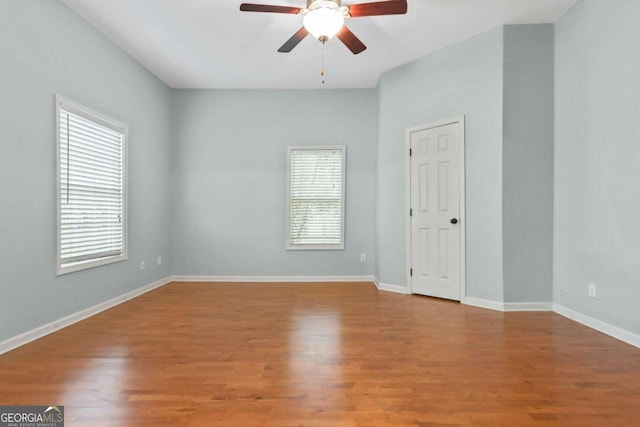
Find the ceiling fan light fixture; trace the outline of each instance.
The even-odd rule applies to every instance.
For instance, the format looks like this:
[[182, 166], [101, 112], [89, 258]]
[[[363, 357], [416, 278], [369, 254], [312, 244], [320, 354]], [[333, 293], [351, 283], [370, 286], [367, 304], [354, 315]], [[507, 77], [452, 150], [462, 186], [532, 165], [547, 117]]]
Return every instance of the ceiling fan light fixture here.
[[336, 35], [343, 28], [345, 19], [343, 14], [339, 8], [323, 6], [308, 11], [308, 12], [304, 17], [303, 24], [306, 30], [316, 38], [322, 41], [327, 41]]

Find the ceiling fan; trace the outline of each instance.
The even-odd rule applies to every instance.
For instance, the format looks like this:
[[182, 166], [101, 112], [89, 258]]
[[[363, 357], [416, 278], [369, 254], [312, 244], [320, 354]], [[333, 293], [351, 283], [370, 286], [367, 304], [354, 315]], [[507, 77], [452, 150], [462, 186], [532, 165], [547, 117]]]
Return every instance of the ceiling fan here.
[[353, 18], [373, 16], [403, 14], [407, 13], [407, 0], [391, 0], [357, 4], [342, 6], [342, 0], [308, 0], [305, 8], [245, 3], [240, 4], [240, 10], [247, 12], [259, 12], [293, 14], [303, 16], [303, 26], [287, 41], [277, 51], [285, 53], [291, 52], [310, 32], [315, 38], [324, 43], [335, 35], [354, 54], [359, 54], [367, 48], [344, 24], [346, 18]]

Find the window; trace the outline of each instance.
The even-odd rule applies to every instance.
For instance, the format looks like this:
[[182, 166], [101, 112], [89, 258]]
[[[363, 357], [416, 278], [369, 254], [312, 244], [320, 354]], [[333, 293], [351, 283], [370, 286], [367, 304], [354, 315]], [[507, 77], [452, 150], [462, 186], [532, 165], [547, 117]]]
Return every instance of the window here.
[[344, 205], [345, 183], [345, 146], [318, 146], [316, 147], [289, 147], [288, 152], [289, 173], [288, 204], [288, 249], [344, 249]]
[[126, 163], [127, 126], [59, 96], [56, 99], [57, 131], [57, 169], [57, 273], [63, 274], [127, 259]]

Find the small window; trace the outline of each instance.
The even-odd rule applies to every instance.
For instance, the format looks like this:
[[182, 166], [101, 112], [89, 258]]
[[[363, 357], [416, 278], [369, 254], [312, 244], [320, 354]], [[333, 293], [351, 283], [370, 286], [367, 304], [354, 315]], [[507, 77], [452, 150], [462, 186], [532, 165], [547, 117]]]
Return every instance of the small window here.
[[127, 259], [126, 161], [127, 126], [119, 122], [62, 97], [57, 96], [56, 101], [57, 129], [56, 171], [57, 178], [57, 273], [64, 274]]
[[288, 192], [288, 249], [298, 250], [337, 249], [344, 249], [344, 227], [345, 161], [345, 146], [319, 146], [317, 147], [289, 147], [288, 152], [289, 185]]

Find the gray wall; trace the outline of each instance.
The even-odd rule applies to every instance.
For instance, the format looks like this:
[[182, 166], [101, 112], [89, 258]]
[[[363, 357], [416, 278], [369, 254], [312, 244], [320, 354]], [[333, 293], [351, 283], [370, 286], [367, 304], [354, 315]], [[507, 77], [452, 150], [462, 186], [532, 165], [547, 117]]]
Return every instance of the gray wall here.
[[[640, 40], [640, 3], [636, 0], [618, 0], [614, 2], [582, 0], [556, 24], [555, 85], [556, 89], [554, 273], [554, 300], [561, 305], [640, 334], [639, 302], [640, 298], [640, 168], [640, 56], [637, 51]], [[590, 282], [597, 285], [597, 299], [588, 298], [587, 287]]]
[[405, 249], [407, 213], [405, 209], [405, 132], [407, 128], [461, 115], [466, 115], [466, 162], [467, 296], [503, 301], [502, 264], [502, 113], [503, 29], [497, 29], [385, 73], [379, 84], [379, 115], [377, 183], [377, 225], [378, 277], [381, 282], [406, 286]]
[[[173, 115], [175, 148], [173, 152], [173, 210], [174, 274], [207, 275], [372, 275], [374, 262], [376, 124], [376, 99], [374, 90], [311, 91], [195, 90], [174, 90]], [[347, 173], [345, 251], [286, 251], [286, 147], [292, 145], [324, 145], [346, 145]], [[367, 263], [360, 263], [360, 253], [367, 253]]]
[[502, 198], [504, 269], [504, 302], [552, 302], [553, 197], [554, 79], [554, 38], [553, 25], [518, 25], [504, 27], [504, 86], [503, 91], [504, 109], [503, 132], [503, 194]]
[[[59, 1], [1, 1], [0, 6], [0, 190], [2, 201], [0, 208], [0, 341], [142, 286], [169, 274], [169, 199], [168, 195], [170, 92], [164, 85]], [[55, 121], [54, 96], [56, 92], [127, 123], [130, 127], [129, 164], [129, 238], [130, 260], [60, 277], [55, 277], [55, 189], [54, 180], [55, 158]], [[155, 257], [163, 255], [166, 262], [162, 267], [155, 266]], [[144, 258], [148, 269], [139, 272], [136, 264]]]

